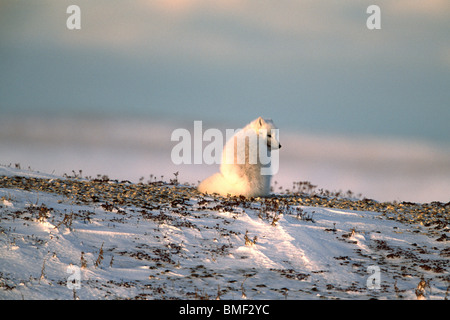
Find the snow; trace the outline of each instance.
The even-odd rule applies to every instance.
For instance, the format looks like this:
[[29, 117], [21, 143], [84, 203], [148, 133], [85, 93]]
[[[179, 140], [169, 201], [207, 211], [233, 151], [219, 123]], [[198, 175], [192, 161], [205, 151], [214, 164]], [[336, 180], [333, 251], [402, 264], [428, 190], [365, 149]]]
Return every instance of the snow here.
[[[137, 206], [117, 205], [111, 210], [102, 206], [103, 202], [79, 204], [64, 195], [20, 189], [0, 188], [0, 299], [7, 299], [217, 299], [416, 299], [419, 282], [425, 281], [424, 297], [428, 299], [443, 299], [448, 296], [449, 259], [446, 241], [436, 241], [437, 237], [428, 232], [430, 228], [417, 224], [407, 224], [387, 219], [377, 212], [345, 210], [320, 207], [292, 206], [292, 209], [301, 208], [307, 219], [288, 212], [279, 215], [277, 220], [265, 210], [261, 201], [233, 203], [225, 199], [199, 195], [193, 196], [184, 204], [170, 205], [152, 210]], [[47, 179], [59, 179], [52, 175], [5, 167], [0, 167], [0, 176], [40, 177]], [[380, 289], [369, 289], [370, 266], [380, 267]], [[72, 265], [80, 268], [80, 287], [69, 289], [68, 280], [73, 280]]]

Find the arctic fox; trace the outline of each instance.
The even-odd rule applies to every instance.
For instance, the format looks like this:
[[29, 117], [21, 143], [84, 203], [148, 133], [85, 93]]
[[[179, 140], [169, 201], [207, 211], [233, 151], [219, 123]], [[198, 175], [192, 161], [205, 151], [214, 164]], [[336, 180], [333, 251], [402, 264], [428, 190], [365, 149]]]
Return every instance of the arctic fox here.
[[267, 196], [270, 192], [271, 174], [269, 164], [271, 150], [276, 150], [282, 147], [277, 138], [278, 131], [272, 121], [272, 120], [259, 117], [239, 131], [227, 142], [223, 150], [220, 172], [209, 177], [199, 184], [198, 190], [203, 193], [217, 193], [223, 196], [232, 195], [250, 197]]

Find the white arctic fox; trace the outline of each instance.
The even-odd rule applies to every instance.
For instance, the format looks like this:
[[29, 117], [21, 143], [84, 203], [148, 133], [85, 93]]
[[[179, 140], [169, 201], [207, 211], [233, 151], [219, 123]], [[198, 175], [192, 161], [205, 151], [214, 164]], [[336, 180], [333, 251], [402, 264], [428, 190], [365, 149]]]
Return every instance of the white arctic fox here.
[[209, 177], [199, 184], [198, 190], [203, 193], [217, 193], [223, 196], [232, 195], [250, 197], [265, 196], [269, 195], [270, 191], [271, 173], [269, 168], [272, 164], [269, 160], [273, 161], [270, 156], [271, 150], [276, 150], [282, 148], [277, 139], [277, 135], [278, 131], [271, 120], [259, 117], [234, 135], [226, 144], [223, 150], [220, 172]]

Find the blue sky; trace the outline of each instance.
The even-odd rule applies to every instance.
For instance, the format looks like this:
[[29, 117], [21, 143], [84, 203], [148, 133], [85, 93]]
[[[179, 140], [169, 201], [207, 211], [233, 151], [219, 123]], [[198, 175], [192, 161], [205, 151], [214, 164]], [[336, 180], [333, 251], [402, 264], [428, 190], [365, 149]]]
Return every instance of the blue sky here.
[[[0, 5], [0, 107], [1, 113], [30, 114], [141, 116], [172, 119], [226, 121], [237, 127], [260, 115], [272, 117], [279, 126], [306, 132], [359, 135], [392, 136], [445, 143], [450, 140], [450, 6], [449, 0], [345, 1], [192, 0], [74, 1], [3, 1]], [[81, 7], [81, 30], [71, 31], [66, 28], [66, 7], [75, 3]], [[366, 29], [367, 7], [375, 3], [381, 7], [381, 30]]]

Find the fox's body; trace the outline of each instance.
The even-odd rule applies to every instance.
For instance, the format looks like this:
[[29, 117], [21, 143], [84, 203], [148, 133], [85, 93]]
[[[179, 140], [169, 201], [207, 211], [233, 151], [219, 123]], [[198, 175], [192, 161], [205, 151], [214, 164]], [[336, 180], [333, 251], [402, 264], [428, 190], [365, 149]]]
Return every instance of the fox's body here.
[[259, 117], [234, 135], [226, 144], [223, 151], [220, 172], [213, 175], [202, 181], [198, 187], [199, 191], [205, 193], [217, 193], [223, 196], [232, 195], [249, 197], [266, 196], [270, 193], [271, 174], [269, 174], [269, 165], [260, 155], [259, 149], [262, 144], [267, 147], [268, 153], [264, 156], [270, 156], [271, 150], [279, 149], [281, 146], [277, 140], [273, 129], [276, 129], [272, 121]]

